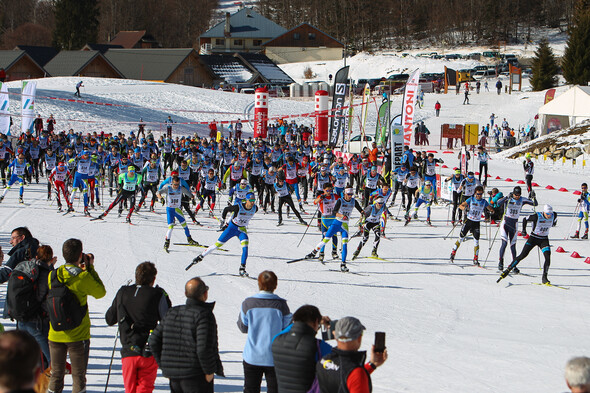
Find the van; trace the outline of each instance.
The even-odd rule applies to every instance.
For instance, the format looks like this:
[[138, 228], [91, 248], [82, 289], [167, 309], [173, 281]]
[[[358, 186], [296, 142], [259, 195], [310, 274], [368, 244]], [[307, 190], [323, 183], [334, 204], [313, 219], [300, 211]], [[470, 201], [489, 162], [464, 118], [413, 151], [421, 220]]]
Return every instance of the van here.
[[357, 134], [351, 138], [348, 142], [348, 153], [354, 154], [358, 154], [362, 153], [363, 149], [366, 147], [370, 149], [372, 145], [373, 140], [374, 140], [373, 136], [365, 134], [361, 141], [362, 134]]

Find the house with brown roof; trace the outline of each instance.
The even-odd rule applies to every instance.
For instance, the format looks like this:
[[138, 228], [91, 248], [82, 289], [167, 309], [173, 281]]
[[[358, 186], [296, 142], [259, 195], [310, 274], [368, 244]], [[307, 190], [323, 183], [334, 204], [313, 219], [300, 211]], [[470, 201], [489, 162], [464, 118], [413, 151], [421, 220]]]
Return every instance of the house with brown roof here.
[[4, 69], [6, 73], [6, 81], [10, 81], [41, 78], [47, 75], [47, 71], [35, 61], [23, 50], [0, 50], [0, 68]]
[[119, 45], [125, 49], [138, 49], [142, 48], [144, 49], [157, 48], [161, 47], [161, 46], [152, 35], [146, 32], [146, 30], [141, 30], [139, 31], [120, 31], [109, 43], [109, 45]]
[[278, 64], [300, 62], [337, 60], [341, 60], [343, 57], [344, 44], [313, 26], [307, 23], [303, 23], [298, 26], [262, 44], [266, 56]]
[[51, 76], [76, 76], [93, 77], [116, 78], [123, 78], [122, 74], [109, 60], [98, 51], [94, 50], [82, 50], [78, 51], [61, 51], [50, 61], [46, 64], [45, 68]]
[[104, 56], [121, 71], [125, 78], [130, 79], [153, 81], [207, 87], [213, 86], [217, 78], [206, 65], [201, 62], [198, 54], [191, 48], [160, 49], [109, 49]]

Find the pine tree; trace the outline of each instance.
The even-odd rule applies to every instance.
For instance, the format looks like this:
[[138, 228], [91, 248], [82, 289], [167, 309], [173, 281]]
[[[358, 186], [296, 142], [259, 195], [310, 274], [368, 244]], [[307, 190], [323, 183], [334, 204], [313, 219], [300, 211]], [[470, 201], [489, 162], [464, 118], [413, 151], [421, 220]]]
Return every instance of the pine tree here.
[[548, 89], [557, 85], [557, 74], [559, 69], [553, 52], [546, 39], [542, 39], [539, 43], [539, 45], [535, 53], [535, 58], [533, 58], [531, 84], [534, 90], [537, 91]]
[[576, 25], [570, 29], [568, 41], [562, 61], [563, 74], [566, 80], [570, 84], [586, 85], [590, 80], [590, 52], [588, 49], [590, 46], [590, 11], [577, 15]]
[[55, 22], [56, 24], [53, 36], [53, 42], [55, 47], [59, 49], [70, 50], [74, 50], [81, 49], [86, 43], [97, 43], [99, 8], [96, 0], [57, 0], [55, 3]]

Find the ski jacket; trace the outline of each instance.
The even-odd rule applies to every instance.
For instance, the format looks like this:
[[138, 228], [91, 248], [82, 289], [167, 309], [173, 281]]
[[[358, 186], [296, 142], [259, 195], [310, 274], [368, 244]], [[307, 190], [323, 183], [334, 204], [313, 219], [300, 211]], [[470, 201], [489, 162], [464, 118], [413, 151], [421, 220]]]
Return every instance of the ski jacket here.
[[224, 376], [223, 369], [219, 354], [218, 343], [217, 325], [213, 310], [215, 303], [207, 303], [187, 298], [186, 304], [169, 309], [164, 319], [152, 333], [149, 339], [149, 345], [154, 356], [165, 377], [179, 379], [201, 376], [214, 373], [220, 376]]
[[[366, 351], [344, 351], [334, 347], [331, 353], [325, 356], [317, 363], [316, 368], [317, 375], [320, 387], [321, 393], [370, 393], [372, 389], [370, 374], [374, 370], [368, 363], [363, 366], [366, 356]], [[346, 385], [342, 386], [345, 381]]]
[[39, 245], [39, 241], [31, 236], [23, 240], [11, 249], [7, 254], [10, 258], [0, 266], [0, 284], [7, 282], [12, 270], [21, 262], [35, 257]]
[[316, 331], [306, 323], [302, 322], [295, 322], [273, 338], [272, 347], [272, 352], [279, 391], [282, 393], [307, 393], [311, 386], [316, 375], [316, 363], [325, 355], [331, 352], [331, 346], [325, 342], [315, 338]]

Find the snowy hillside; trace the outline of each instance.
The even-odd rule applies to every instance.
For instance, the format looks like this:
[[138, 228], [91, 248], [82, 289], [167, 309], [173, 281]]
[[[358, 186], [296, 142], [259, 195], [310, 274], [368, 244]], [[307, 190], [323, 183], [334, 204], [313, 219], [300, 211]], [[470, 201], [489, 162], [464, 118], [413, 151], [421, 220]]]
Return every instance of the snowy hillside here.
[[[390, 221], [378, 252], [385, 261], [365, 258], [371, 253], [373, 234], [348, 274], [338, 272], [339, 262], [331, 261], [323, 265], [315, 260], [286, 264], [287, 260], [306, 255], [321, 238], [313, 225], [297, 248], [305, 229], [292, 218], [277, 229], [277, 215], [258, 213], [251, 222], [248, 270], [253, 277], [266, 268], [275, 271], [280, 279], [276, 293], [288, 300], [291, 311], [306, 303], [317, 305], [324, 314], [336, 319], [350, 314], [358, 317], [367, 328], [362, 347], [368, 349], [375, 331], [386, 331], [389, 360], [373, 374], [374, 392], [564, 392], [563, 371], [566, 360], [575, 355], [587, 355], [590, 342], [585, 330], [588, 326], [587, 308], [590, 304], [588, 265], [569, 256], [573, 251], [590, 258], [589, 241], [564, 240], [571, 232], [572, 217], [577, 197], [571, 193], [589, 176], [587, 167], [577, 173], [540, 166], [536, 169], [534, 181], [540, 184], [536, 193], [541, 204], [551, 203], [560, 216], [557, 227], [550, 232], [553, 251], [560, 245], [569, 253], [553, 253], [549, 279], [569, 290], [530, 284], [541, 280], [536, 250], [518, 266], [529, 276], [514, 276], [496, 284], [499, 240], [494, 241], [485, 269], [472, 267], [473, 241], [469, 240], [460, 247], [454, 266], [447, 261], [459, 227], [445, 240], [451, 229], [446, 206], [432, 207], [433, 228], [424, 225], [425, 211], [420, 208], [419, 219], [404, 227], [401, 222]], [[143, 212], [133, 216], [134, 227], [112, 213], [102, 222], [91, 222], [78, 212], [65, 217], [55, 213], [55, 203], [46, 201], [45, 178], [25, 188], [25, 206], [17, 204], [17, 190], [11, 189], [0, 206], [0, 245], [7, 252], [11, 229], [26, 224], [42, 243], [51, 245], [63, 264], [59, 251], [64, 240], [72, 236], [83, 240], [85, 251], [96, 254], [96, 268], [107, 288], [107, 297], [89, 302], [93, 326], [88, 381], [88, 392], [103, 392], [116, 329], [105, 325], [103, 317], [118, 288], [132, 278], [136, 264], [148, 259], [156, 263], [158, 270], [157, 283], [168, 291], [174, 305], [184, 303], [183, 284], [197, 274], [210, 286], [210, 300], [217, 301], [215, 312], [219, 326], [220, 351], [227, 378], [216, 378], [216, 392], [242, 392], [242, 351], [245, 339], [236, 326], [241, 301], [257, 291], [256, 281], [236, 277], [241, 250], [235, 238], [224, 246], [228, 252], [217, 251], [186, 273], [184, 267], [202, 250], [172, 245], [169, 255], [162, 250], [167, 227], [162, 207], [157, 207], [158, 214]], [[57, 129], [112, 132], [134, 130], [140, 117], [156, 130], [169, 114], [179, 123], [237, 119], [254, 96], [157, 83], [84, 78], [83, 100], [127, 105], [119, 107], [67, 102], [38, 97], [36, 110], [46, 117], [52, 112], [57, 119]], [[543, 93], [524, 92], [498, 96], [494, 91], [471, 95], [471, 105], [462, 105], [463, 95], [426, 95], [424, 109], [418, 109], [417, 116], [431, 131], [431, 147], [448, 167], [440, 170], [446, 176], [457, 163], [456, 154], [445, 154], [437, 147], [441, 123], [487, 122], [492, 112], [515, 127], [530, 122], [543, 100]], [[490, 163], [490, 184], [508, 195], [517, 180], [524, 178], [520, 163], [495, 157]], [[38, 81], [38, 96], [72, 98], [76, 78], [51, 78]], [[283, 99], [270, 99], [270, 116], [295, 115], [313, 111], [313, 103]], [[205, 245], [217, 240], [216, 222], [200, 214], [196, 217], [206, 226], [190, 226], [193, 238]], [[384, 56], [371, 63], [353, 65], [353, 77], [380, 67], [401, 67]], [[124, 392], [118, 352], [116, 354], [108, 392]], [[484, 261], [498, 228], [483, 226], [479, 260]], [[206, 126], [182, 125], [182, 133], [204, 132]], [[155, 383], [157, 391], [168, 391], [167, 380], [160, 376]], [[185, 241], [182, 231], [178, 226], [172, 234], [172, 243]], [[374, 129], [375, 104], [370, 106], [369, 130]], [[435, 117], [433, 106], [438, 99], [442, 104], [441, 117]], [[360, 240], [356, 237], [349, 242], [349, 258]], [[544, 189], [545, 185], [568, 188], [568, 193]], [[224, 194], [216, 207], [216, 213], [227, 204]], [[6, 286], [0, 286], [0, 308], [4, 302]], [[19, 110], [12, 96], [11, 112], [15, 117]], [[309, 220], [315, 209], [309, 205], [304, 220]], [[17, 93], [19, 84], [12, 83], [10, 92]], [[520, 252], [525, 241], [519, 238], [517, 247]], [[15, 326], [11, 321], [1, 320], [8, 327]], [[390, 212], [399, 215], [398, 204]], [[351, 223], [359, 218], [355, 211]], [[407, 63], [410, 69], [420, 65]]]

